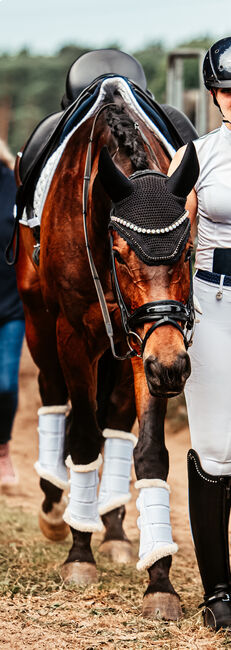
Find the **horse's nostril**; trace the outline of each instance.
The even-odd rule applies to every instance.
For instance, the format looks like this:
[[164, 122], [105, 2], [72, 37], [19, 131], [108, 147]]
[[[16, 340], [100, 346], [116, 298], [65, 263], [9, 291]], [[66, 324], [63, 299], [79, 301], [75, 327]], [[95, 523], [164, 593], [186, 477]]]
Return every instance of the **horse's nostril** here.
[[181, 369], [182, 377], [186, 382], [186, 380], [189, 376], [191, 372], [191, 365], [189, 356], [186, 352], [185, 354], [181, 355]]
[[145, 364], [144, 364], [147, 381], [151, 381], [152, 383], [155, 378], [155, 382], [156, 386], [160, 386], [161, 382], [160, 376], [161, 374], [161, 365], [155, 357], [151, 356], [145, 361]]
[[158, 389], [158, 388], [162, 388], [165, 390], [177, 391], [181, 392], [185, 383], [191, 372], [191, 366], [189, 357], [187, 353], [178, 355], [174, 363], [170, 366], [166, 366], [160, 363], [157, 358], [151, 356], [147, 358], [144, 365], [147, 381], [150, 387]]

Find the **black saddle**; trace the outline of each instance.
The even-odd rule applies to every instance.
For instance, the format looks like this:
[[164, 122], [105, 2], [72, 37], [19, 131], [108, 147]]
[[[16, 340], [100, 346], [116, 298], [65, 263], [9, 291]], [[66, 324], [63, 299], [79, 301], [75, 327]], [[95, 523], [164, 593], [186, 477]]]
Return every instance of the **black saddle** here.
[[55, 136], [57, 129], [59, 134], [72, 113], [68, 108], [73, 106], [75, 111], [87, 98], [89, 90], [89, 95], [93, 94], [92, 82], [101, 79], [110, 74], [117, 74], [122, 75], [129, 79], [145, 91], [147, 90], [147, 84], [144, 72], [140, 63], [133, 57], [121, 51], [113, 49], [103, 49], [101, 50], [91, 51], [78, 58], [71, 66], [67, 74], [66, 85], [66, 93], [63, 97], [61, 103], [63, 110], [47, 117], [35, 128], [26, 144], [22, 157], [20, 161], [19, 170], [21, 181], [24, 182], [28, 171], [35, 159], [40, 159], [44, 145], [50, 143], [50, 136]]
[[71, 66], [68, 72], [66, 82], [66, 93], [62, 100], [62, 107], [65, 108], [73, 102], [81, 93], [87, 87], [96, 79], [104, 76], [108, 74], [119, 74], [124, 76], [133, 82], [143, 90], [147, 91], [147, 83], [143, 68], [139, 62], [134, 57], [119, 50], [111, 49], [103, 49], [88, 52], [77, 59]]
[[147, 89], [147, 84], [143, 68], [135, 58], [118, 50], [107, 49], [88, 52], [74, 62], [68, 72], [66, 83], [66, 94], [61, 102], [65, 109], [59, 112], [49, 115], [36, 127], [25, 146], [19, 165], [19, 174], [21, 182], [17, 195], [18, 218], [20, 218], [24, 207], [27, 202], [31, 203], [35, 185], [43, 167], [50, 156], [59, 145], [62, 138], [86, 114], [97, 98], [102, 80], [106, 77], [120, 76], [125, 77], [131, 86], [137, 100], [148, 115], [172, 144], [175, 149], [197, 137], [194, 127], [185, 115], [173, 107], [158, 104]]

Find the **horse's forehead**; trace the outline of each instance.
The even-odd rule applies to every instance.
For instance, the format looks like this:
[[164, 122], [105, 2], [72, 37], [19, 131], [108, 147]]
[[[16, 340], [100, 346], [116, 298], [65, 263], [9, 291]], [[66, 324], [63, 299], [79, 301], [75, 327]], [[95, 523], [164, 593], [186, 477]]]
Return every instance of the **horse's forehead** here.
[[156, 275], [166, 275], [171, 267], [171, 265], [155, 265], [149, 266], [141, 259], [124, 239], [115, 231], [114, 234], [114, 245], [121, 255], [123, 256], [124, 260], [128, 262], [130, 270], [140, 270], [141, 273], [153, 275], [154, 271]]

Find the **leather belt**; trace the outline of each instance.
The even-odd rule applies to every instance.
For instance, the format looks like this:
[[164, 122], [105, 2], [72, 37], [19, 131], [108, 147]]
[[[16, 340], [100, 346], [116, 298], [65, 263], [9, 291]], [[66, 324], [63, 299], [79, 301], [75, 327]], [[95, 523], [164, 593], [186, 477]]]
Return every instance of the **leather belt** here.
[[[218, 285], [220, 285], [220, 283], [221, 275], [213, 272], [205, 271], [207, 270], [198, 269], [195, 274], [195, 277], [202, 280]], [[231, 276], [229, 276], [225, 275], [224, 279], [223, 286], [231, 286]]]

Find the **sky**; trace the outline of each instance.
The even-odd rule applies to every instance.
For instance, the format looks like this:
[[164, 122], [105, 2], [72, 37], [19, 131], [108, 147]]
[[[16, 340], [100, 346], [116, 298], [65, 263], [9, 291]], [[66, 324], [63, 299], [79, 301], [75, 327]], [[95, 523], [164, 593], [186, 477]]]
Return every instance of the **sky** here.
[[120, 48], [128, 52], [134, 52], [153, 42], [162, 41], [165, 46], [170, 49], [190, 38], [209, 35], [215, 40], [231, 34], [231, 19], [230, 0], [73, 0], [0, 0], [0, 52], [16, 52], [25, 47], [29, 48], [32, 53], [52, 54], [65, 44], [85, 45], [90, 48], [95, 49], [113, 44], [117, 44]]

